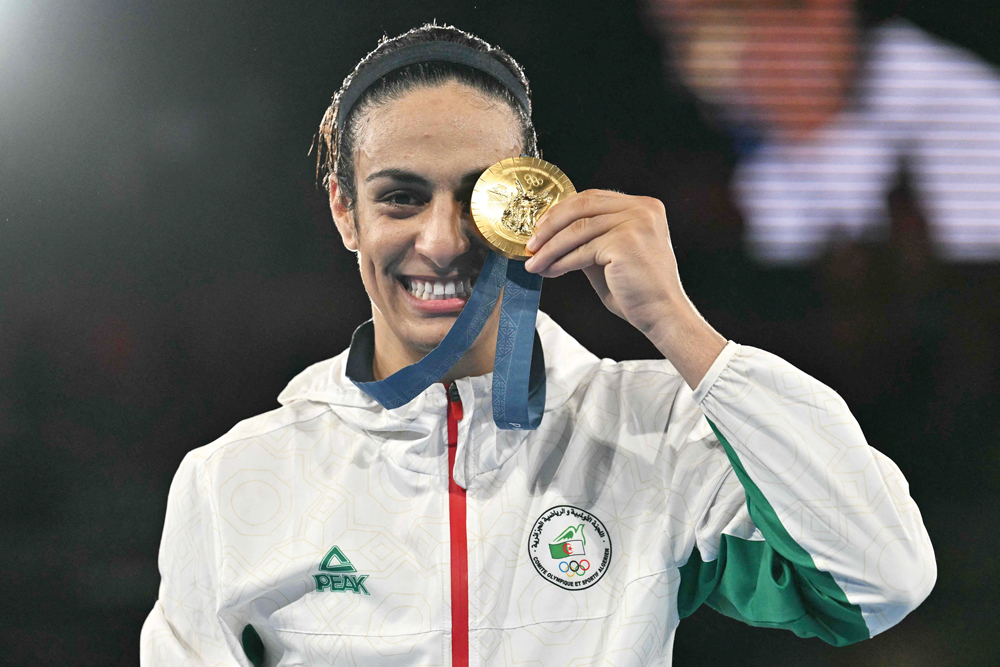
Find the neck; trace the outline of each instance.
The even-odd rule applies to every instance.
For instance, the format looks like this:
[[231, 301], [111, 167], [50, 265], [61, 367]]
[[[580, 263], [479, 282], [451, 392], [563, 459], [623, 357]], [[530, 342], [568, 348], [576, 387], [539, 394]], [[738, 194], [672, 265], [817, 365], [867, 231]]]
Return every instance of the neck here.
[[[376, 313], [374, 319], [375, 346], [372, 371], [376, 380], [382, 380], [398, 371], [423, 359], [432, 349], [419, 348], [405, 343], [391, 330]], [[479, 376], [493, 371], [496, 343], [498, 331], [499, 310], [497, 306], [491, 314], [477, 339], [461, 358], [440, 380], [444, 382], [451, 382], [459, 378]]]

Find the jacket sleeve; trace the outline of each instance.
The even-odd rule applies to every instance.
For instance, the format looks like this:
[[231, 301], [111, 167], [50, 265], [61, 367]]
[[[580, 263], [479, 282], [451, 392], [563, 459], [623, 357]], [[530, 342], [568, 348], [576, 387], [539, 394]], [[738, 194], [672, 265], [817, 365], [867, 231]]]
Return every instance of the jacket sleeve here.
[[753, 625], [786, 628], [803, 637], [815, 636], [837, 646], [869, 638], [899, 622], [928, 596], [937, 576], [933, 549], [905, 479], [892, 461], [869, 446], [842, 398], [829, 388], [771, 353], [729, 343], [693, 395], [709, 423], [708, 439], [717, 439], [730, 464], [722, 467], [695, 528], [695, 539], [682, 571], [677, 610], [683, 618], [704, 603], [725, 614]]
[[185, 456], [171, 485], [159, 557], [161, 580], [158, 599], [142, 628], [140, 643], [140, 662], [143, 667], [165, 666], [204, 667], [213, 666], [250, 667], [232, 631], [219, 618], [218, 538], [204, 468], [197, 449]]

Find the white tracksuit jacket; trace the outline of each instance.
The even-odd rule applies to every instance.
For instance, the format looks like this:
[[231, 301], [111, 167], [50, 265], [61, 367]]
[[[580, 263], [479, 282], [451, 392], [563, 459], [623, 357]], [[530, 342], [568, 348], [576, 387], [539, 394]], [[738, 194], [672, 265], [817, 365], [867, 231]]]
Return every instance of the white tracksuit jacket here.
[[317, 364], [297, 376], [278, 398], [282, 407], [241, 423], [225, 436], [185, 457], [171, 487], [159, 561], [162, 580], [158, 599], [142, 630], [142, 665], [447, 665], [452, 663], [452, 587], [464, 601], [460, 572], [467, 569], [469, 665], [670, 665], [673, 635], [680, 620], [704, 602], [737, 619], [842, 644], [873, 636], [898, 622], [927, 596], [937, 576], [932, 547], [903, 475], [890, 460], [870, 447], [839, 394], [772, 354], [730, 342], [694, 393], [667, 361], [616, 362], [597, 359], [540, 312], [537, 327], [546, 356], [547, 390], [543, 422], [535, 432], [499, 431], [492, 422], [491, 375], [456, 381], [464, 413], [458, 423], [453, 480], [465, 490], [467, 557], [452, 563], [449, 493], [448, 395], [439, 383], [400, 409], [384, 410], [345, 377], [347, 353]]

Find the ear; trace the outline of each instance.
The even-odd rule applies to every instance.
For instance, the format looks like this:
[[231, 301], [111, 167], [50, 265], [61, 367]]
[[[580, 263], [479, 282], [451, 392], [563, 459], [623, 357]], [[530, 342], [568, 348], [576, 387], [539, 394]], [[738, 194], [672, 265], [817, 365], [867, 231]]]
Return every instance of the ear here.
[[344, 245], [350, 251], [357, 252], [358, 248], [357, 230], [354, 221], [354, 216], [344, 196], [339, 192], [337, 183], [335, 178], [331, 176], [329, 191], [331, 213]]

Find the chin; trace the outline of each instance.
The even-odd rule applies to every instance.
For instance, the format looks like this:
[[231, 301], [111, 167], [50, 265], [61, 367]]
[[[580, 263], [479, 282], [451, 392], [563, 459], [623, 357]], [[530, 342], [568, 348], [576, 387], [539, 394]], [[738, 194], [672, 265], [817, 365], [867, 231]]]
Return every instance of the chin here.
[[432, 321], [411, 322], [401, 334], [400, 338], [406, 346], [425, 354], [430, 352], [438, 346], [453, 326], [456, 318], [438, 318]]

